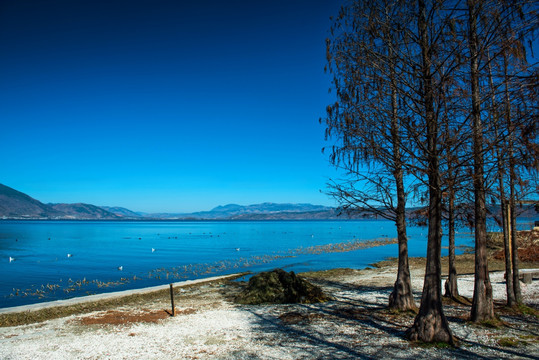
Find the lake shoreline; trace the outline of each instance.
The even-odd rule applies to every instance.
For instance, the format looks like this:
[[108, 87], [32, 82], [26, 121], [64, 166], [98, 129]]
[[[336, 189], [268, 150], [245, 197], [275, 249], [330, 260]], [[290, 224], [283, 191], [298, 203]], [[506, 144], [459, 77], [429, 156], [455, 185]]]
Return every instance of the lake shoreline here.
[[[493, 270], [490, 274], [494, 289], [496, 310], [505, 325], [498, 328], [487, 328], [466, 324], [470, 307], [444, 300], [444, 310], [459, 344], [456, 348], [423, 347], [405, 340], [404, 333], [413, 321], [414, 315], [407, 313], [391, 313], [386, 310], [387, 300], [396, 276], [396, 263], [391, 259], [365, 269], [334, 269], [300, 274], [336, 298], [334, 301], [312, 305], [296, 304], [249, 306], [234, 304], [234, 297], [242, 288], [243, 284], [225, 279], [204, 282], [176, 290], [176, 317], [170, 316], [170, 297], [167, 289], [148, 294], [122, 297], [101, 302], [81, 304], [63, 313], [61, 307], [22, 313], [0, 315], [0, 346], [5, 350], [4, 357], [22, 359], [48, 359], [52, 358], [163, 359], [176, 358], [195, 359], [234, 359], [253, 358], [255, 353], [258, 359], [333, 358], [390, 358], [401, 357], [421, 359], [474, 357], [493, 358], [529, 358], [539, 355], [539, 337], [533, 335], [538, 315], [526, 315], [509, 312], [504, 306], [504, 290], [503, 272]], [[410, 267], [415, 301], [419, 304], [424, 274], [423, 259], [412, 258]], [[528, 305], [537, 308], [539, 304], [539, 281], [534, 280], [532, 284], [523, 285], [523, 294]], [[459, 279], [459, 291], [462, 296], [471, 298], [473, 287], [473, 275], [461, 275]], [[457, 267], [467, 268], [468, 259], [461, 255], [457, 257]], [[11, 318], [12, 325], [5, 323]]]
[[[130, 223], [90, 222], [36, 222], [4, 223], [2, 227], [0, 273], [7, 273], [0, 285], [0, 306], [4, 308], [123, 290], [149, 287], [181, 281], [248, 271], [257, 272], [280, 268], [300, 272], [321, 270], [337, 267], [363, 268], [372, 263], [398, 253], [393, 224], [388, 221], [364, 221], [347, 222], [328, 221], [252, 222]], [[425, 228], [409, 227], [409, 253], [411, 257], [424, 256], [426, 247]], [[461, 231], [456, 237], [459, 252], [472, 244], [472, 235]]]
[[217, 276], [192, 280], [187, 280], [164, 285], [160, 285], [141, 288], [89, 295], [71, 298], [19, 306], [0, 308], [0, 315], [7, 314], [38, 311], [58, 307], [66, 307], [88, 303], [96, 303], [104, 301], [108, 301], [125, 297], [149, 294], [162, 292], [168, 290], [171, 284], [175, 288], [180, 288], [194, 286], [210, 282], [221, 281], [229, 281], [246, 275], [248, 273], [238, 273], [227, 275]]
[[[0, 230], [0, 273], [10, 274], [0, 282], [0, 307], [9, 307], [99, 293], [167, 284], [171, 282], [250, 271], [261, 271], [279, 267], [293, 269], [297, 272], [333, 267], [334, 263], [346, 267], [366, 267], [368, 259], [376, 260], [385, 258], [385, 252], [373, 249], [358, 254], [352, 254], [350, 243], [365, 242], [382, 237], [385, 242], [391, 234], [392, 228], [384, 221], [365, 221], [343, 222], [330, 221], [224, 222], [67, 222], [4, 222]], [[422, 239], [418, 234], [414, 241], [421, 243]], [[417, 246], [419, 256], [424, 246]], [[348, 254], [336, 253], [342, 250], [348, 250]], [[419, 234], [423, 229], [413, 229]], [[465, 236], [461, 242], [469, 241]]]
[[[103, 311], [112, 307], [127, 305], [145, 299], [152, 301], [159, 298], [169, 298], [169, 284], [90, 295], [39, 303], [4, 308], [0, 308], [0, 327], [20, 324], [18, 319], [20, 314], [25, 320], [21, 323], [29, 323], [48, 320], [63, 316], [76, 314], [80, 315], [91, 311]], [[396, 277], [397, 258], [389, 258], [372, 264], [362, 269], [338, 268], [302, 273], [297, 274], [310, 279], [325, 280], [338, 280], [351, 277], [355, 274], [361, 277], [368, 286], [381, 287], [391, 287]], [[184, 288], [193, 288], [215, 284], [222, 284], [230, 287], [231, 281], [252, 274], [249, 272], [238, 273], [176, 282], [172, 283], [175, 289], [176, 294]], [[474, 254], [461, 254], [456, 256], [456, 263], [458, 276], [473, 276]], [[410, 270], [414, 281], [422, 280], [426, 259], [422, 257], [409, 257]], [[489, 273], [504, 271], [504, 262], [500, 260], [489, 259]], [[448, 257], [442, 257], [442, 281], [447, 277], [448, 265]], [[528, 269], [539, 268], [539, 262], [521, 262], [521, 269]], [[375, 280], [364, 280], [370, 277]], [[420, 279], [416, 279], [419, 274]]]
[[[29, 318], [46, 319], [67, 315], [76, 314], [80, 311], [95, 311], [100, 309], [100, 303], [106, 303], [105, 307], [113, 306], [117, 303], [129, 303], [128, 298], [133, 297], [138, 298], [143, 297], [150, 298], [168, 293], [169, 283], [160, 285], [116, 291], [38, 303], [10, 307], [0, 308], [0, 326], [2, 326], [2, 315], [21, 313], [23, 312], [29, 314], [33, 312], [35, 316], [29, 316]], [[306, 273], [302, 275], [319, 278], [326, 274], [333, 276], [337, 273], [350, 274], [373, 271], [373, 278], [379, 278], [379, 273], [387, 273], [389, 269], [393, 269], [396, 277], [397, 258], [386, 258], [386, 260], [378, 261], [358, 270], [337, 268]], [[331, 252], [352, 251], [364, 248], [381, 247], [385, 245], [395, 243], [396, 239], [380, 239], [354, 243], [350, 243], [345, 247], [328, 245], [303, 249], [313, 253], [324, 252]], [[505, 271], [505, 263], [500, 253], [503, 241], [499, 233], [489, 233], [489, 272]], [[221, 283], [244, 276], [251, 272], [239, 273], [172, 282], [176, 288], [193, 287], [202, 284], [216, 282]], [[519, 253], [528, 253], [537, 254], [539, 246], [539, 231], [519, 231]], [[475, 267], [475, 260], [473, 252], [456, 255], [456, 262], [457, 274], [473, 276]], [[426, 261], [425, 257], [409, 257], [410, 272], [415, 273], [424, 271]], [[530, 259], [525, 257], [520, 263], [520, 269], [539, 269], [539, 260], [536, 255]], [[448, 256], [441, 257], [442, 273], [443, 278], [447, 277], [448, 267]], [[393, 286], [391, 276], [389, 280], [385, 280], [385, 286]], [[45, 314], [50, 313], [49, 315], [39, 315], [40, 311]], [[380, 284], [373, 283], [373, 287]]]

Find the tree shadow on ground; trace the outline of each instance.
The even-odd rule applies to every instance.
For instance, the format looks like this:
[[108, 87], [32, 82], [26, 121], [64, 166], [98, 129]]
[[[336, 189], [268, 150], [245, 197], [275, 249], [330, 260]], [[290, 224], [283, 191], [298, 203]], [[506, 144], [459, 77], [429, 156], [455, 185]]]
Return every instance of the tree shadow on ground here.
[[[358, 286], [334, 281], [318, 280], [314, 281], [335, 297], [334, 301], [317, 304], [297, 304], [258, 306], [242, 306], [242, 309], [250, 312], [256, 320], [253, 326], [256, 333], [261, 334], [259, 340], [298, 354], [300, 358], [319, 359], [378, 359], [382, 358], [403, 359], [426, 359], [445, 358], [468, 359], [489, 359], [493, 358], [506, 359], [534, 359], [538, 357], [528, 354], [525, 347], [508, 349], [479, 343], [474, 341], [459, 339], [460, 347], [440, 347], [410, 343], [405, 337], [405, 332], [413, 322], [413, 315], [404, 313], [392, 313], [386, 309], [386, 299], [393, 287]], [[447, 316], [451, 326], [461, 326], [466, 322], [458, 313], [463, 314], [468, 311], [468, 306], [452, 307], [451, 312], [458, 315]], [[366, 293], [379, 294], [387, 294], [387, 296], [376, 295], [373, 300], [362, 298], [358, 295]]]

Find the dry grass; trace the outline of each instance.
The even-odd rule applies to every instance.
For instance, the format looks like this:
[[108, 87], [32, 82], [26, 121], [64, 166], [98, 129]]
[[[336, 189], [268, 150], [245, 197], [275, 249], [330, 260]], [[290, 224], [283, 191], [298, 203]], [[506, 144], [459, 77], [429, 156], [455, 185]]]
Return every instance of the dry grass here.
[[163, 310], [157, 311], [152, 311], [144, 309], [139, 312], [131, 312], [114, 310], [110, 310], [96, 315], [83, 317], [79, 319], [79, 322], [84, 325], [122, 325], [141, 322], [148, 323], [155, 323], [166, 318], [170, 317], [169, 313]]
[[[94, 315], [83, 317], [78, 320], [82, 325], [123, 325], [135, 323], [155, 323], [172, 316], [168, 310], [156, 310], [142, 309], [138, 311], [131, 311], [109, 310], [105, 312]], [[187, 315], [196, 313], [196, 309], [191, 308], [179, 310], [177, 308], [174, 315]]]
[[[53, 307], [32, 311], [4, 314], [0, 314], [0, 327], [5, 327], [31, 324], [74, 315], [79, 315], [99, 311], [106, 311], [116, 309], [122, 307], [145, 308], [152, 303], [156, 303], [163, 308], [169, 308], [170, 300], [170, 293], [168, 289], [165, 289], [144, 294], [135, 294], [104, 300], [73, 305]], [[188, 290], [196, 289], [202, 286], [210, 284], [214, 286], [218, 286], [245, 275], [240, 273], [237, 277], [185, 286], [175, 288], [175, 297], [181, 297], [183, 301], [189, 301], [190, 295]]]
[[304, 272], [300, 274], [302, 278], [303, 277], [313, 279], [322, 279], [353, 275], [352, 274], [356, 273], [361, 273], [361, 270], [352, 269], [348, 268], [337, 268], [333, 269], [318, 271], [308, 272]]
[[[518, 235], [519, 255], [520, 260], [519, 267], [523, 269], [530, 268], [539, 268], [539, 231], [519, 231]], [[489, 233], [488, 242], [488, 265], [489, 271], [505, 271], [505, 266], [503, 251], [503, 235], [500, 233]], [[474, 274], [475, 264], [474, 253], [466, 253], [456, 256], [456, 263], [457, 273], [461, 275], [470, 274]], [[409, 258], [410, 269], [424, 269], [426, 264], [425, 258], [415, 257], [417, 258]], [[397, 265], [397, 258], [391, 258], [371, 265], [377, 268], [380, 268]], [[442, 268], [442, 276], [447, 276], [449, 259], [443, 256], [441, 260]]]
[[[539, 263], [539, 231], [535, 230], [529, 231], [520, 231], [517, 233], [518, 255], [520, 262], [526, 262]], [[495, 251], [492, 258], [503, 261], [505, 257], [505, 252], [503, 248], [503, 235], [500, 233], [491, 233], [490, 239], [492, 244], [491, 246]]]

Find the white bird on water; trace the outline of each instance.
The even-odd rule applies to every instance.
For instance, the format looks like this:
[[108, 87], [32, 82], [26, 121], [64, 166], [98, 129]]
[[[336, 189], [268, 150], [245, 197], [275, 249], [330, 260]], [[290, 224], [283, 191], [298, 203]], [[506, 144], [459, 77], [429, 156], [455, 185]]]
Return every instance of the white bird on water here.
[[152, 253], [155, 252], [155, 248], [153, 248], [151, 249]]
[[123, 269], [123, 266], [119, 266], [118, 269], [120, 271], [124, 270]]
[[72, 254], [68, 253], [67, 256], [69, 258], [73, 256]]
[[9, 257], [9, 262], [11, 262], [15, 260], [15, 258]]
[[236, 251], [240, 251], [240, 248], [236, 248]]

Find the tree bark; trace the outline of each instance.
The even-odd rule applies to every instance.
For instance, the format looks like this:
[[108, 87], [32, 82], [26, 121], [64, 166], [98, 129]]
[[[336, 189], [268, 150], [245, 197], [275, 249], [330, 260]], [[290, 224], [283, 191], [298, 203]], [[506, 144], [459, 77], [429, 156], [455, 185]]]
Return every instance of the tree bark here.
[[[455, 192], [452, 186], [449, 189], [448, 216], [448, 221], [449, 231], [448, 235], [449, 245], [449, 259], [448, 278], [445, 283], [445, 296], [454, 299], [458, 299], [459, 295], [458, 291], [457, 276], [457, 272], [455, 264], [455, 227], [454, 210]], [[450, 177], [452, 174], [449, 174]]]
[[475, 270], [474, 293], [471, 312], [471, 321], [478, 322], [494, 319], [492, 287], [489, 278], [487, 257], [486, 238], [487, 234], [486, 227], [486, 200], [484, 180], [484, 171], [482, 126], [480, 108], [479, 67], [478, 53], [479, 41], [477, 31], [478, 5], [476, 0], [467, 0], [469, 17], [468, 18], [469, 34], [468, 38], [470, 54], [470, 69], [472, 104], [473, 155], [474, 163], [474, 174], [473, 179], [475, 203], [474, 208], [475, 217], [474, 221], [475, 225]]
[[[429, 163], [429, 213], [427, 255], [424, 284], [419, 312], [415, 319], [412, 327], [408, 330], [407, 335], [410, 340], [415, 341], [419, 340], [426, 342], [444, 342], [453, 344], [453, 338], [446, 318], [443, 312], [441, 297], [441, 239], [442, 233], [441, 218], [442, 220], [441, 207], [440, 177], [437, 170], [438, 166], [438, 160], [434, 152], [433, 156], [430, 156]], [[429, 149], [431, 149], [435, 142], [429, 139]], [[429, 131], [434, 130], [431, 124]]]
[[[405, 199], [404, 196], [404, 188], [402, 182], [402, 169], [401, 171], [400, 187], [399, 185], [399, 181], [397, 181], [397, 187], [398, 199], [396, 224], [398, 237], [398, 249], [399, 253], [398, 260], [398, 269], [397, 278], [395, 282], [393, 290], [389, 297], [389, 308], [402, 311], [416, 309], [413, 297], [410, 272], [409, 268], [407, 239], [404, 206]], [[399, 191], [399, 187], [403, 188]], [[400, 207], [402, 211], [398, 211]]]
[[[509, 229], [511, 221], [508, 218], [508, 210], [507, 212], [508, 203], [503, 196], [502, 198], [502, 220], [504, 243], [504, 247], [505, 269], [506, 269], [505, 276], [506, 283], [507, 301], [507, 306], [512, 307], [516, 305], [516, 298], [514, 290], [512, 268], [512, 257], [511, 255], [512, 251], [510, 243], [510, 233]], [[501, 195], [503, 195], [503, 191]]]
[[441, 281], [441, 256], [442, 216], [442, 199], [441, 195], [439, 162], [437, 149], [438, 125], [434, 112], [434, 100], [431, 69], [432, 63], [427, 31], [425, 0], [418, 0], [418, 26], [422, 56], [422, 79], [424, 92], [423, 97], [427, 135], [427, 145], [429, 197], [428, 232], [427, 254], [424, 284], [420, 308], [413, 325], [407, 332], [408, 338], [414, 341], [418, 340], [426, 342], [444, 342], [453, 344], [453, 338], [446, 318], [442, 310]]
[[516, 194], [515, 195], [514, 176], [514, 168], [511, 168], [510, 175], [510, 198], [509, 202], [510, 214], [511, 242], [510, 240], [511, 248], [511, 252], [513, 271], [513, 287], [515, 298], [516, 304], [522, 304], [522, 299], [519, 276], [519, 268], [518, 247], [517, 236], [515, 208], [515, 201], [514, 201]]
[[[504, 243], [505, 275], [506, 282], [507, 304], [510, 307], [514, 306], [516, 302], [514, 291], [512, 269], [512, 262], [510, 244], [510, 220], [508, 220], [509, 213], [507, 208], [508, 204], [506, 200], [504, 178], [504, 164], [502, 152], [499, 145], [496, 147], [497, 167], [497, 174], [501, 207], [502, 227]], [[491, 90], [491, 103], [494, 121], [495, 139], [499, 144], [499, 129], [500, 123], [499, 114], [496, 107], [495, 90], [491, 68], [491, 59], [489, 54], [488, 56], [489, 82]], [[505, 66], [505, 74], [507, 70]], [[507, 89], [507, 82], [506, 84], [506, 91]]]
[[[413, 297], [410, 272], [409, 267], [405, 211], [406, 201], [403, 177], [403, 167], [400, 146], [398, 109], [397, 92], [395, 81], [394, 67], [391, 68], [391, 106], [392, 110], [391, 131], [391, 137], [393, 149], [393, 156], [394, 176], [396, 187], [397, 197], [396, 220], [395, 218], [398, 238], [398, 267], [397, 278], [395, 282], [393, 290], [389, 297], [389, 308], [401, 311], [416, 309]], [[392, 47], [390, 44], [389, 51], [389, 55], [392, 61]]]
[[514, 126], [511, 117], [511, 104], [509, 98], [507, 67], [507, 59], [504, 53], [504, 71], [505, 93], [505, 116], [509, 132], [508, 150], [509, 152], [509, 185], [510, 189], [509, 208], [510, 233], [511, 238], [510, 241], [511, 249], [510, 253], [512, 258], [513, 288], [516, 304], [522, 304], [522, 298], [519, 279], [519, 269], [518, 248], [516, 226], [516, 215], [515, 202], [516, 198], [515, 185], [516, 177], [514, 151]]

